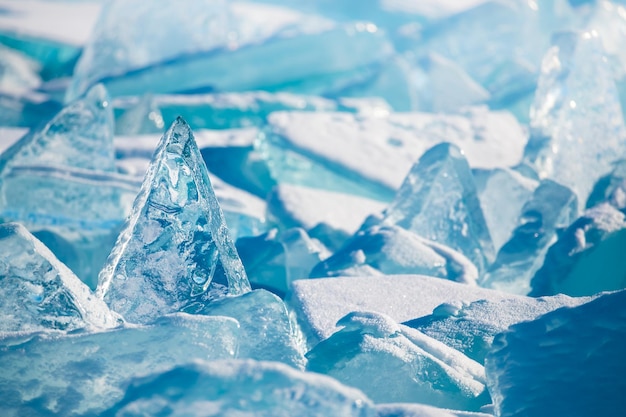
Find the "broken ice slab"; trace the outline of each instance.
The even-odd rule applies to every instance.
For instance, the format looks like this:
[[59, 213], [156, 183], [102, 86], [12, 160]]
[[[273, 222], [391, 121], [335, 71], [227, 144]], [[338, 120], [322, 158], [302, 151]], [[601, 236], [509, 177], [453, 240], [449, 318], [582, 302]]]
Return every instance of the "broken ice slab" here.
[[448, 279], [454, 281], [474, 285], [478, 277], [478, 271], [472, 262], [462, 254], [442, 244], [424, 238], [410, 231], [394, 225], [377, 224], [367, 227], [368, 219], [360, 230], [332, 255], [318, 264], [311, 272], [310, 277], [341, 276], [361, 276], [365, 270], [389, 275], [396, 274], [420, 274]]
[[517, 227], [510, 238], [499, 251], [495, 261], [480, 281], [481, 285], [487, 287], [519, 294], [527, 294], [530, 290], [530, 280], [543, 263], [548, 249], [556, 240], [559, 232], [568, 227], [577, 215], [578, 202], [575, 194], [568, 188], [550, 180], [543, 180], [522, 208]]
[[471, 170], [463, 152], [455, 145], [448, 143], [441, 143], [426, 151], [411, 169], [395, 197], [383, 214], [383, 224], [397, 225], [427, 239], [450, 247], [460, 252], [473, 262], [481, 273], [494, 258], [494, 248], [482, 210]]
[[595, 31], [582, 33], [568, 32], [555, 34], [553, 44], [543, 59], [542, 70], [531, 111], [531, 136], [526, 151], [526, 157], [535, 164], [542, 178], [550, 178], [571, 188], [576, 192], [581, 206], [585, 203], [596, 181], [611, 170], [611, 165], [615, 160], [623, 157], [626, 150], [626, 131], [617, 90], [600, 41]]
[[39, 416], [98, 415], [103, 411], [123, 398], [129, 379], [155, 372], [163, 371], [196, 359], [216, 360], [234, 357], [237, 351], [239, 335], [238, 323], [233, 318], [197, 316], [180, 313], [160, 318], [157, 322], [146, 326], [128, 326], [114, 330], [97, 333], [77, 333], [63, 336], [53, 333], [43, 333], [0, 340], [0, 409], [3, 415], [8, 417], [28, 415]]
[[209, 304], [197, 304], [188, 306], [185, 311], [197, 314], [232, 317], [239, 322], [241, 335], [237, 357], [261, 360], [282, 362], [296, 368], [303, 369], [305, 364], [304, 353], [304, 345], [295, 323], [292, 322], [284, 302], [277, 296], [263, 289], [259, 289], [237, 296], [224, 297]]
[[607, 202], [619, 210], [626, 210], [626, 159], [620, 159], [613, 164], [614, 168], [609, 174], [598, 179], [593, 188], [586, 203], [586, 208], [588, 209], [604, 202]]
[[482, 364], [493, 343], [494, 336], [506, 330], [511, 325], [525, 321], [533, 320], [546, 313], [562, 307], [573, 307], [591, 300], [587, 297], [573, 298], [562, 295], [552, 297], [533, 298], [529, 297], [518, 297], [493, 301], [487, 300], [479, 300], [468, 304], [459, 302], [455, 303], [445, 303], [437, 307], [431, 315], [418, 318], [403, 323], [463, 353], [470, 358]]
[[268, 204], [268, 210], [273, 221], [286, 228], [295, 227], [301, 227], [308, 230], [313, 228], [319, 224], [324, 223], [334, 229], [350, 234], [355, 233], [368, 215], [382, 212], [385, 207], [384, 203], [374, 200], [339, 192], [334, 192], [291, 184], [278, 184], [267, 198]]
[[302, 228], [294, 228], [283, 231], [274, 228], [268, 232], [257, 236], [243, 237], [236, 241], [237, 250], [246, 269], [249, 280], [253, 288], [264, 288], [280, 296], [284, 296], [294, 280], [307, 278], [315, 265], [329, 255], [328, 250], [318, 240], [312, 239]]
[[209, 362], [199, 361], [143, 378], [136, 378], [131, 382], [124, 398], [101, 416], [127, 417], [139, 415], [157, 415], [164, 414], [176, 416], [201, 414], [218, 416], [251, 415], [262, 417], [281, 416], [300, 416], [307, 417], [322, 416], [377, 417], [373, 404], [361, 391], [345, 386], [326, 376], [301, 372], [282, 364], [249, 360], [226, 360]]
[[311, 346], [328, 337], [336, 331], [335, 323], [349, 312], [362, 310], [379, 312], [388, 315], [398, 323], [431, 314], [435, 308], [443, 303], [456, 301], [469, 302], [484, 299], [494, 301], [511, 298], [511, 294], [457, 283], [438, 278], [416, 275], [397, 275], [395, 276], [367, 276], [297, 280], [292, 283], [292, 288], [286, 298], [287, 303], [294, 312], [306, 338], [307, 344]]
[[413, 329], [398, 324], [386, 315], [372, 312], [353, 312], [342, 318], [337, 324], [343, 328], [318, 344], [306, 355], [308, 359], [307, 370], [329, 375], [343, 383], [360, 389], [376, 403], [392, 402], [414, 402], [454, 409], [477, 410], [490, 401], [486, 390], [484, 370], [481, 365], [448, 346]]
[[1, 309], [0, 335], [5, 336], [14, 332], [27, 333], [45, 330], [56, 330], [71, 331], [82, 328], [112, 328], [122, 323], [122, 319], [91, 293], [90, 289], [68, 268], [56, 258], [52, 252], [21, 225], [17, 223], [5, 223], [0, 226], [0, 289]]
[[[413, 164], [426, 150], [443, 141], [454, 143], [461, 148], [473, 168], [509, 167], [517, 164], [521, 159], [527, 138], [524, 130], [511, 114], [504, 112], [492, 112], [484, 107], [467, 109], [458, 114], [400, 113], [372, 116], [327, 112], [306, 113], [302, 112], [277, 112], [268, 117], [270, 132], [263, 143], [272, 173], [279, 181], [376, 198], [383, 201], [390, 201]], [[317, 170], [311, 171], [312, 165]]]
[[0, 169], [3, 176], [13, 167], [27, 165], [65, 166], [74, 168], [103, 171], [115, 171], [115, 156], [113, 142], [113, 114], [107, 92], [102, 85], [97, 85], [92, 88], [82, 97], [64, 107], [59, 113], [42, 128], [29, 133], [0, 156]]
[[[91, 43], [87, 45], [77, 65], [67, 98], [74, 97], [96, 82], [104, 82], [114, 96], [154, 93], [200, 91], [242, 91], [247, 90], [288, 91], [319, 95], [325, 95], [341, 89], [344, 84], [368, 77], [370, 72], [394, 51], [386, 36], [373, 25], [353, 24], [340, 25], [318, 16], [300, 13], [286, 8], [251, 3], [209, 2], [202, 0], [188, 0], [175, 6], [165, 1], [147, 6], [139, 2], [113, 1], [102, 14]], [[146, 25], [129, 30], [129, 22], [144, 21]], [[264, 61], [258, 57], [272, 56], [272, 61]], [[152, 29], [150, 37], [145, 34]]]
[[506, 417], [525, 415], [540, 417], [562, 415], [574, 416], [609, 415], [624, 408], [624, 399], [626, 364], [624, 360], [624, 347], [626, 343], [626, 291], [620, 291], [615, 293], [605, 294], [579, 307], [558, 309], [532, 321], [518, 324], [495, 337], [493, 350], [487, 355], [485, 365], [489, 388], [494, 402], [496, 415]]
[[618, 290], [626, 287], [626, 267], [623, 261], [623, 249], [626, 244], [626, 216], [608, 203], [604, 203], [586, 211], [563, 232], [556, 243], [549, 248], [542, 266], [535, 274], [530, 283], [532, 290], [529, 295], [538, 296], [562, 293], [574, 296], [592, 295], [598, 292]]
[[497, 168], [492, 170], [478, 170], [473, 172], [481, 206], [496, 252], [501, 248], [510, 237], [518, 222], [523, 206], [531, 196], [538, 185], [537, 181], [526, 177], [514, 170], [505, 168]]
[[249, 282], [225, 223], [223, 215], [208, 177], [208, 172], [189, 126], [179, 117], [164, 135], [156, 151], [129, 217], [99, 277], [97, 293], [115, 311], [120, 312], [129, 322], [146, 323], [164, 314], [181, 310], [190, 303], [203, 303], [227, 295], [238, 295], [250, 290]]
[[[162, 115], [163, 120], [173, 120], [180, 115], [186, 120], [194, 130], [203, 129], [229, 129], [262, 126], [270, 113], [277, 111], [297, 110], [302, 111], [330, 111], [341, 110], [358, 112], [354, 105], [343, 105], [333, 100], [316, 96], [299, 95], [283, 92], [244, 91], [235, 93], [162, 94], [149, 94], [152, 110]], [[146, 95], [140, 97], [132, 96], [115, 98], [113, 104], [119, 121], [131, 109], [140, 107], [140, 103], [147, 100]]]

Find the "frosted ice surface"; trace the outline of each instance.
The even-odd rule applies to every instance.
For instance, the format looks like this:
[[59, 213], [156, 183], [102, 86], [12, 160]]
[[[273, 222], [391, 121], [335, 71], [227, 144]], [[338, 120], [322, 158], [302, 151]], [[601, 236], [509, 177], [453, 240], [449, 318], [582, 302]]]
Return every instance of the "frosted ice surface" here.
[[411, 169], [390, 205], [385, 209], [383, 223], [397, 225], [435, 242], [446, 245], [462, 253], [473, 262], [480, 271], [484, 271], [489, 263], [494, 257], [494, 248], [482, 210], [471, 170], [462, 152], [457, 146], [447, 143], [442, 143], [428, 150]]
[[42, 128], [31, 132], [0, 156], [0, 166], [3, 175], [7, 175], [7, 170], [12, 167], [28, 165], [65, 166], [90, 170], [109, 171], [115, 171], [115, 156], [113, 142], [113, 114], [105, 88], [101, 85], [96, 85], [87, 92], [84, 96], [69, 104]]
[[626, 242], [626, 216], [606, 202], [586, 211], [563, 232], [556, 243], [549, 248], [542, 267], [536, 273], [530, 282], [532, 289], [530, 295], [536, 296], [563, 293], [574, 296], [592, 295], [598, 292], [618, 290], [626, 287], [626, 267], [623, 261], [623, 249]]
[[234, 297], [226, 297], [204, 306], [194, 306], [196, 309], [189, 308], [190, 312], [215, 316], [225, 316], [235, 318], [240, 324], [240, 331], [241, 337], [237, 357], [282, 362], [297, 368], [304, 368], [303, 346], [295, 325], [291, 320], [284, 302], [277, 296], [263, 289], [259, 289]]
[[130, 326], [100, 333], [80, 333], [62, 336], [52, 333], [41, 333], [26, 337], [0, 340], [0, 410], [3, 416], [14, 417], [27, 415], [37, 416], [100, 415], [102, 411], [113, 405], [124, 396], [129, 378], [167, 370], [174, 366], [200, 359], [209, 360], [232, 358], [236, 354], [238, 343], [238, 323], [231, 318], [198, 316], [178, 313], [160, 318], [156, 323], [146, 326]]
[[[114, 2], [103, 14], [91, 42], [87, 46], [78, 63], [68, 97], [72, 97], [93, 83], [102, 80], [114, 96], [151, 92], [181, 92], [199, 90], [235, 91], [254, 90], [285, 90], [325, 96], [329, 85], [343, 85], [389, 56], [394, 51], [386, 36], [373, 25], [353, 24], [339, 25], [318, 16], [300, 13], [290, 9], [247, 2], [212, 2], [205, 0], [187, 0], [175, 5], [162, 1], [156, 6], [122, 1]], [[148, 27], [129, 29], [135, 21], [145, 21]], [[275, 58], [271, 62], [259, 60], [259, 56], [270, 54]]]
[[351, 234], [355, 233], [368, 215], [381, 212], [385, 208], [385, 204], [378, 201], [349, 194], [318, 189], [291, 184], [278, 184], [268, 197], [268, 211], [285, 227], [302, 227], [307, 230], [315, 227], [320, 223], [324, 223], [336, 230]]
[[166, 414], [173, 417], [180, 417], [192, 415], [215, 416], [257, 416], [261, 417], [288, 416], [322, 416], [377, 417], [376, 411], [370, 400], [358, 390], [347, 387], [326, 376], [300, 372], [283, 364], [248, 360], [230, 360], [225, 361], [201, 362], [180, 366], [168, 371], [133, 381], [124, 399], [106, 412], [103, 416], [127, 417], [141, 415], [157, 415]]
[[5, 223], [0, 226], [0, 287], [1, 311], [0, 334], [4, 335], [16, 332], [32, 332], [50, 329], [70, 331], [86, 327], [105, 328], [115, 327], [123, 321], [118, 315], [110, 311], [106, 305], [92, 294], [88, 287], [54, 256], [50, 250], [18, 223]]
[[301, 228], [288, 229], [282, 232], [275, 228], [259, 236], [244, 237], [237, 240], [236, 247], [244, 265], [249, 279], [253, 287], [268, 289], [277, 294], [284, 295], [288, 290], [293, 280], [307, 278], [315, 265], [323, 258], [328, 257], [328, 250], [317, 240], [312, 238]]
[[525, 177], [512, 169], [498, 168], [488, 171], [473, 172], [481, 205], [486, 222], [488, 226], [495, 250], [498, 251], [510, 237], [518, 222], [523, 206], [530, 197], [538, 185], [537, 181]]
[[[275, 112], [268, 119], [273, 134], [267, 140], [270, 144], [269, 155], [274, 175], [282, 182], [288, 179], [301, 185], [308, 185], [338, 191], [356, 193], [351, 190], [366, 186], [370, 194], [384, 201], [390, 201], [413, 164], [427, 149], [443, 141], [454, 143], [461, 148], [472, 167], [481, 168], [507, 167], [517, 164], [521, 159], [527, 139], [524, 130], [511, 114], [504, 112], [492, 112], [483, 107], [466, 109], [463, 113], [449, 115], [424, 113], [395, 113], [373, 116], [326, 112]], [[320, 170], [315, 171], [315, 177], [311, 177], [311, 161], [317, 161], [322, 168], [336, 173], [341, 177], [353, 179], [355, 184], [338, 189], [331, 184], [321, 184]], [[301, 162], [288, 152], [299, 154], [305, 160]], [[292, 165], [300, 163], [300, 167]]]
[[361, 275], [364, 266], [378, 271], [382, 274], [422, 274], [475, 285], [478, 275], [478, 271], [472, 262], [463, 255], [444, 245], [425, 239], [414, 233], [394, 225], [374, 225], [370, 227], [365, 226], [329, 257], [316, 266], [311, 273], [312, 277]]
[[589, 297], [574, 298], [561, 295], [553, 297], [544, 297], [540, 298], [522, 297], [494, 301], [486, 300], [479, 300], [468, 304], [462, 303], [445, 303], [437, 307], [432, 314], [405, 322], [404, 324], [446, 344], [482, 364], [491, 347], [495, 335], [504, 331], [510, 326], [520, 322], [533, 320], [542, 315], [558, 308], [576, 306], [589, 301]]
[[460, 411], [438, 408], [426, 405], [413, 403], [394, 403], [392, 404], [381, 404], [376, 406], [378, 413], [378, 417], [492, 417], [492, 415], [481, 412], [476, 412]]
[[578, 307], [560, 309], [540, 317], [534, 321], [517, 324], [495, 338], [493, 348], [486, 360], [486, 369], [489, 387], [495, 406], [496, 415], [503, 417], [529, 415], [540, 417], [562, 415], [574, 416], [611, 415], [624, 408], [624, 399], [626, 364], [624, 360], [624, 347], [626, 343], [626, 316], [624, 307], [626, 292], [606, 294]]
[[554, 36], [553, 45], [543, 59], [542, 70], [531, 111], [531, 134], [526, 153], [528, 158], [536, 164], [541, 177], [551, 178], [573, 189], [577, 193], [581, 207], [587, 199], [595, 182], [603, 175], [609, 173], [613, 161], [624, 156], [626, 148], [626, 133], [618, 93], [600, 41], [594, 31], [582, 33], [564, 32]]
[[227, 294], [236, 295], [249, 291], [250, 287], [244, 270], [224, 221], [223, 215], [211, 186], [207, 170], [188, 125], [179, 117], [163, 136], [147, 173], [141, 190], [135, 201], [131, 214], [105, 266], [100, 274], [97, 294], [107, 302], [112, 309], [120, 313], [131, 322], [148, 322], [161, 315], [179, 310], [192, 303], [203, 303]]
[[482, 299], [494, 301], [503, 299], [516, 298], [516, 296], [498, 291], [461, 284], [437, 278], [417, 275], [397, 275], [395, 276], [368, 276], [298, 280], [292, 283], [292, 289], [286, 298], [288, 304], [295, 313], [310, 346], [328, 337], [336, 331], [335, 323], [351, 311], [374, 311], [388, 315], [398, 323], [431, 314], [436, 307], [447, 302], [470, 302]]
[[510, 238], [499, 251], [495, 261], [490, 267], [480, 283], [486, 287], [498, 289], [520, 294], [527, 294], [530, 290], [530, 280], [543, 263], [548, 248], [556, 241], [557, 233], [567, 227], [576, 217], [578, 204], [576, 196], [570, 189], [550, 180], [543, 180], [522, 208], [517, 227]]
[[308, 359], [307, 369], [332, 376], [342, 382], [360, 389], [376, 402], [415, 402], [449, 408], [476, 410], [490, 401], [486, 391], [483, 367], [459, 352], [413, 329], [398, 324], [383, 314], [367, 312], [353, 312], [342, 318], [337, 324], [343, 328], [318, 344], [306, 355]]

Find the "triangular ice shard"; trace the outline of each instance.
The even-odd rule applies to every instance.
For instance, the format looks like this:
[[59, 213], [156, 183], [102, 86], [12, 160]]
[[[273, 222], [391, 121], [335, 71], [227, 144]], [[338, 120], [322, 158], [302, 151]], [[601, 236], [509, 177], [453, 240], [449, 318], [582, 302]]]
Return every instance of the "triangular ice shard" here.
[[626, 151], [626, 133], [617, 89], [601, 43], [594, 31], [582, 33], [566, 32], [555, 35], [553, 45], [544, 58], [533, 105], [531, 109], [531, 136], [526, 149], [526, 158], [535, 164], [541, 177], [553, 179], [575, 191], [581, 206], [585, 203], [596, 180], [610, 171], [614, 160], [623, 156]]
[[106, 89], [101, 85], [95, 85], [85, 95], [67, 106], [40, 130], [31, 132], [10, 148], [0, 158], [0, 170], [5, 171], [8, 167], [21, 166], [67, 166], [75, 168], [104, 171], [115, 171], [115, 154], [113, 142], [114, 124], [112, 107]]
[[231, 239], [222, 213], [208, 177], [208, 172], [189, 126], [182, 118], [178, 118], [164, 135], [146, 174], [141, 190], [135, 201], [131, 214], [99, 278], [97, 293], [116, 311], [122, 314], [131, 322], [146, 322], [167, 313], [181, 310], [196, 302], [202, 303], [226, 294], [237, 295], [249, 291], [250, 287], [245, 271]]
[[412, 168], [392, 202], [386, 210], [384, 222], [397, 225], [413, 232], [425, 238], [448, 246], [462, 253], [474, 262], [479, 271], [483, 271], [488, 263], [494, 258], [494, 249], [480, 204], [472, 174], [468, 163], [461, 150], [455, 145], [448, 143], [441, 143], [428, 150]]
[[0, 224], [0, 301], [0, 317], [0, 335], [15, 332], [33, 332], [51, 329], [69, 331], [92, 326], [103, 328], [116, 327], [121, 321], [120, 317], [111, 312], [103, 302], [95, 297], [87, 287], [38, 240], [21, 225], [17, 223]]

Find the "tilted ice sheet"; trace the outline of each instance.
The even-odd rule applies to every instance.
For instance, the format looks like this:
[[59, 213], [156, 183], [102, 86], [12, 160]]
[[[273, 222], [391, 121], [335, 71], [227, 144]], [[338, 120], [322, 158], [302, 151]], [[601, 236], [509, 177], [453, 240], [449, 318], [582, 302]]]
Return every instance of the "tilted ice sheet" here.
[[436, 307], [443, 303], [456, 301], [467, 302], [483, 299], [494, 301], [517, 297], [506, 293], [457, 283], [438, 278], [416, 275], [397, 275], [395, 276], [367, 276], [298, 280], [293, 283], [291, 292], [287, 297], [288, 304], [295, 312], [296, 316], [304, 331], [309, 345], [314, 345], [319, 341], [328, 337], [336, 331], [335, 323], [351, 311], [371, 311], [386, 314], [398, 323], [431, 314]]
[[166, 414], [173, 417], [180, 417], [192, 415], [215, 416], [255, 416], [264, 417], [311, 416], [377, 417], [377, 414], [371, 401], [360, 391], [345, 386], [326, 376], [300, 372], [283, 364], [248, 360], [228, 360], [230, 361], [197, 362], [143, 378], [134, 380], [127, 391], [125, 398], [101, 416], [127, 417], [150, 414]]
[[598, 292], [619, 290], [626, 287], [626, 267], [623, 261], [623, 249], [626, 242], [626, 218], [623, 213], [606, 202], [586, 211], [564, 231], [560, 235], [558, 241], [549, 248], [542, 267], [535, 273], [530, 284], [532, 288], [531, 295], [536, 296], [562, 293], [574, 296], [592, 295]]
[[244, 270], [228, 231], [223, 215], [208, 177], [208, 173], [189, 127], [180, 117], [164, 135], [157, 149], [131, 213], [105, 266], [100, 274], [97, 295], [131, 322], [146, 323], [161, 315], [180, 310], [194, 303], [203, 303], [226, 294], [236, 295], [249, 291], [250, 287]]
[[404, 323], [408, 326], [416, 329], [430, 336], [463, 353], [479, 363], [484, 363], [485, 355], [490, 351], [494, 336], [504, 331], [510, 326], [520, 322], [533, 320], [546, 313], [562, 307], [572, 307], [590, 301], [589, 297], [572, 298], [562, 295], [542, 298], [522, 297], [494, 301], [486, 300], [479, 300], [468, 304], [464, 303], [445, 303], [437, 307], [431, 315], [414, 319]]
[[461, 114], [448, 115], [421, 113], [393, 113], [385, 117], [364, 116], [341, 113], [320, 112], [314, 113], [292, 112], [276, 112], [269, 117], [270, 126], [283, 145], [321, 163], [329, 169], [385, 189], [391, 193], [399, 187], [412, 165], [428, 148], [443, 141], [454, 143], [461, 148], [472, 167], [488, 168], [513, 166], [520, 161], [527, 138], [524, 130], [510, 113], [502, 112], [491, 112], [484, 108], [473, 108]]
[[302, 227], [306, 229], [310, 229], [323, 222], [335, 229], [351, 234], [357, 231], [359, 227], [368, 215], [382, 212], [385, 207], [384, 203], [374, 200], [348, 194], [317, 189], [291, 184], [279, 184], [268, 197], [268, 210], [281, 224], [287, 227]]
[[398, 324], [384, 314], [368, 312], [353, 312], [342, 318], [337, 324], [343, 328], [318, 344], [307, 353], [307, 370], [329, 375], [348, 385], [359, 388], [377, 403], [392, 402], [417, 402], [447, 408], [476, 410], [490, 401], [486, 391], [484, 370], [482, 366], [452, 348], [417, 331]]
[[555, 34], [552, 46], [543, 59], [541, 76], [539, 80], [531, 113], [531, 135], [526, 152], [526, 157], [535, 164], [542, 178], [551, 178], [573, 189], [579, 197], [579, 206], [583, 206], [592, 189], [593, 185], [601, 176], [609, 173], [612, 163], [626, 154], [626, 132], [617, 89], [597, 32], [582, 33], [568, 32]]
[[493, 350], [487, 355], [486, 368], [489, 387], [495, 406], [496, 415], [503, 417], [526, 415], [537, 417], [563, 415], [573, 416], [612, 415], [624, 409], [624, 399], [626, 364], [624, 360], [624, 347], [626, 343], [626, 316], [624, 307], [626, 291], [604, 294], [590, 302], [574, 308], [563, 308], [540, 317], [534, 321], [518, 324], [496, 337]]
[[4, 336], [8, 334], [19, 332], [25, 333], [46, 330], [56, 330], [71, 331], [83, 328], [112, 328], [122, 323], [121, 317], [110, 311], [106, 305], [92, 294], [90, 290], [73, 272], [57, 259], [51, 251], [18, 223], [5, 223], [0, 226], [0, 298], [2, 302], [0, 306], [0, 335]]
[[113, 405], [124, 396], [129, 379], [155, 372], [168, 370], [173, 366], [185, 364], [195, 359], [211, 360], [231, 358], [237, 353], [239, 330], [238, 322], [230, 318], [198, 316], [179, 313], [161, 318], [155, 323], [145, 326], [129, 326], [99, 333], [77, 333], [69, 335], [59, 335], [55, 333], [39, 333], [27, 336], [0, 339], [0, 412], [6, 417], [40, 416], [100, 415], [102, 411]]

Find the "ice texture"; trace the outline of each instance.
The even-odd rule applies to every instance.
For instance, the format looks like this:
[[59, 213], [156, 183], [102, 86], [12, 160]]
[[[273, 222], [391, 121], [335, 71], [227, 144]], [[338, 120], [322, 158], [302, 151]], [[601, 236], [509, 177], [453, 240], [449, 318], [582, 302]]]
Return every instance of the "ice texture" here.
[[0, 156], [0, 167], [3, 177], [11, 167], [40, 165], [53, 166], [66, 166], [88, 170], [109, 171], [115, 171], [115, 155], [113, 141], [113, 114], [106, 89], [101, 85], [95, 85], [83, 97], [79, 98], [65, 107], [41, 129], [32, 131]]
[[609, 174], [598, 179], [586, 203], [586, 208], [589, 209], [603, 202], [607, 202], [619, 210], [626, 210], [626, 159], [621, 159], [615, 162], [613, 170]]
[[599, 292], [618, 290], [626, 287], [626, 267], [621, 257], [622, 251], [626, 242], [626, 219], [624, 214], [606, 202], [586, 211], [563, 232], [556, 243], [548, 250], [542, 267], [535, 274], [531, 282], [532, 290], [529, 295], [538, 296], [562, 293], [574, 296], [592, 295]]
[[482, 170], [474, 173], [475, 180], [482, 210], [496, 251], [498, 251], [510, 237], [518, 222], [523, 206], [531, 196], [533, 192], [538, 186], [538, 182], [533, 179], [524, 176], [515, 170], [503, 168], [498, 168], [491, 170]]
[[358, 390], [347, 387], [326, 376], [300, 372], [283, 364], [248, 360], [230, 360], [226, 361], [200, 362], [176, 367], [170, 370], [132, 381], [125, 398], [102, 415], [123, 417], [166, 414], [179, 417], [192, 415], [217, 416], [253, 415], [261, 417], [288, 416], [321, 416], [376, 417], [376, 412], [370, 400]]
[[626, 363], [623, 358], [626, 339], [625, 290], [601, 296], [581, 306], [556, 310], [530, 322], [517, 324], [495, 338], [492, 351], [488, 354], [485, 365], [489, 387], [494, 402], [496, 415], [503, 417], [516, 416], [551, 416], [562, 415], [575, 416], [608, 415], [618, 413], [624, 408], [625, 402], [624, 398]]
[[439, 408], [422, 404], [412, 403], [394, 403], [392, 404], [381, 404], [376, 406], [378, 413], [378, 417], [493, 417], [492, 415], [481, 412], [473, 412], [444, 409]]
[[124, 395], [129, 378], [169, 369], [196, 359], [212, 360], [230, 358], [236, 354], [239, 335], [237, 322], [231, 318], [195, 316], [178, 313], [158, 319], [155, 323], [145, 326], [128, 326], [110, 331], [94, 333], [79, 333], [63, 336], [52, 333], [38, 333], [28, 336], [0, 339], [0, 412], [7, 417], [28, 415], [43, 416], [97, 415], [120, 400]]
[[530, 282], [533, 276], [541, 267], [549, 247], [556, 241], [559, 232], [568, 227], [575, 218], [577, 213], [578, 202], [575, 194], [568, 188], [550, 180], [543, 180], [523, 207], [518, 221], [518, 225], [510, 238], [499, 251], [495, 261], [479, 283], [483, 286], [519, 294], [528, 294], [531, 288]]
[[277, 294], [284, 295], [290, 287], [292, 282], [298, 279], [308, 278], [311, 271], [315, 265], [319, 263], [322, 258], [328, 256], [328, 251], [319, 241], [311, 238], [302, 228], [292, 228], [281, 232], [275, 228], [268, 232], [257, 236], [243, 237], [237, 240], [236, 247], [244, 265], [250, 282], [253, 287], [268, 289]]
[[374, 311], [387, 315], [397, 322], [402, 322], [431, 314], [435, 308], [443, 303], [462, 302], [470, 302], [482, 299], [493, 301], [515, 297], [510, 294], [483, 288], [461, 284], [438, 278], [416, 275], [374, 276], [363, 275], [358, 277], [348, 277], [299, 280], [293, 282], [291, 291], [286, 297], [287, 303], [294, 312], [305, 336], [308, 345], [313, 346], [321, 340], [326, 339], [336, 331], [335, 324], [344, 316], [354, 311]]
[[[466, 109], [458, 114], [404, 113], [393, 113], [386, 115], [360, 115], [332, 112], [275, 112], [268, 119], [271, 134], [267, 138], [267, 154], [273, 175], [281, 181], [285, 182], [360, 195], [390, 202], [415, 161], [427, 150], [438, 143], [446, 141], [455, 144], [462, 149], [471, 166], [477, 168], [509, 167], [521, 161], [524, 147], [527, 141], [526, 133], [512, 115], [506, 112], [493, 112], [484, 107]], [[329, 177], [326, 170], [335, 175]]]
[[511, 325], [525, 321], [533, 320], [546, 313], [562, 307], [569, 307], [576, 306], [589, 301], [589, 297], [572, 298], [564, 295], [537, 298], [525, 297], [510, 298], [494, 301], [486, 300], [478, 300], [468, 304], [460, 302], [445, 303], [434, 309], [433, 314], [408, 321], [403, 324], [415, 329], [463, 353], [470, 358], [482, 364], [486, 355], [490, 350], [495, 335], [504, 331]]
[[163, 116], [154, 99], [151, 94], [145, 94], [135, 105], [129, 108], [116, 120], [115, 131], [116, 135], [162, 134], [165, 126]]
[[398, 324], [386, 315], [370, 312], [352, 312], [336, 323], [343, 328], [315, 346], [307, 355], [308, 360], [307, 369], [332, 376], [342, 382], [360, 389], [376, 402], [417, 402], [447, 408], [474, 410], [489, 402], [485, 384], [484, 370], [482, 366], [455, 350], [415, 330]]
[[196, 303], [204, 303], [227, 294], [238, 295], [250, 290], [250, 285], [225, 223], [224, 218], [210, 183], [207, 170], [188, 125], [179, 117], [164, 135], [157, 149], [129, 218], [99, 277], [97, 295], [105, 300], [113, 310], [120, 313], [131, 322], [146, 323], [161, 315], [180, 310]]
[[200, 309], [194, 309], [193, 313], [217, 316], [225, 316], [234, 318], [239, 322], [241, 338], [237, 357], [251, 359], [283, 362], [296, 368], [304, 368], [304, 350], [299, 331], [291, 319], [284, 303], [279, 297], [263, 289], [259, 289], [237, 296], [225, 297], [204, 306]]
[[467, 257], [445, 245], [423, 238], [417, 234], [396, 225], [376, 224], [369, 226], [367, 219], [362, 228], [331, 256], [318, 264], [311, 272], [310, 276], [314, 277], [335, 276], [359, 276], [365, 273], [392, 274], [420, 274], [443, 278], [458, 282], [475, 285], [478, 278], [478, 271], [476, 267]]
[[554, 34], [553, 45], [543, 59], [542, 68], [531, 112], [531, 135], [525, 155], [536, 165], [541, 178], [550, 178], [573, 189], [578, 196], [580, 206], [584, 205], [596, 181], [611, 170], [611, 162], [624, 156], [626, 149], [626, 133], [618, 93], [597, 32], [591, 31], [583, 33], [567, 32]]
[[480, 203], [471, 170], [462, 152], [457, 146], [447, 143], [442, 143], [428, 150], [411, 169], [390, 205], [385, 209], [383, 224], [397, 225], [435, 242], [446, 245], [462, 253], [474, 263], [479, 271], [484, 271], [495, 256], [493, 245]]
[[19, 51], [4, 46], [0, 46], [0, 92], [5, 93], [18, 95], [38, 87], [42, 82], [38, 73], [40, 70], [40, 65], [35, 61]]
[[121, 317], [110, 311], [106, 305], [92, 294], [89, 288], [52, 254], [50, 250], [18, 223], [5, 223], [0, 226], [0, 289], [1, 309], [0, 335], [21, 332], [25, 333], [47, 330], [56, 330], [71, 331], [83, 328], [112, 328], [122, 323]]

